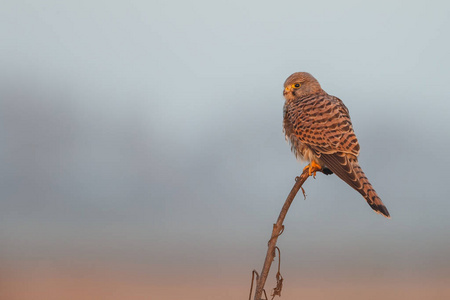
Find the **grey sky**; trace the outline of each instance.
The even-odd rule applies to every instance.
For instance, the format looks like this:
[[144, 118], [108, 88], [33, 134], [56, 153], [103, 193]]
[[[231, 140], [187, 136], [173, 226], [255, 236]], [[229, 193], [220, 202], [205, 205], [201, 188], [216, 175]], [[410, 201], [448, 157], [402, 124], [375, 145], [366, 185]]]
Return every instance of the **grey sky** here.
[[[288, 215], [282, 242], [293, 264], [318, 264], [338, 266], [353, 258], [366, 267], [377, 256], [406, 272], [449, 272], [450, 209], [448, 177], [450, 136], [448, 83], [450, 78], [450, 3], [439, 1], [378, 1], [371, 3], [356, 1], [265, 2], [257, 1], [137, 1], [133, 2], [85, 1], [5, 1], [0, 4], [0, 141], [0, 242], [2, 259], [29, 258], [53, 259], [55, 254], [89, 258], [106, 257], [133, 259], [145, 258], [153, 265], [162, 260], [176, 265], [195, 261], [222, 265], [241, 259], [250, 268], [259, 267], [267, 237], [284, 200], [302, 167], [290, 152], [281, 131], [282, 85], [286, 77], [297, 71], [312, 72], [327, 92], [341, 98], [349, 109], [361, 147], [361, 165], [391, 213], [390, 222], [372, 212], [361, 196], [335, 177], [319, 175], [306, 183], [307, 201], [298, 196]], [[329, 247], [342, 263], [330, 256]], [[292, 255], [302, 249], [302, 258]]]

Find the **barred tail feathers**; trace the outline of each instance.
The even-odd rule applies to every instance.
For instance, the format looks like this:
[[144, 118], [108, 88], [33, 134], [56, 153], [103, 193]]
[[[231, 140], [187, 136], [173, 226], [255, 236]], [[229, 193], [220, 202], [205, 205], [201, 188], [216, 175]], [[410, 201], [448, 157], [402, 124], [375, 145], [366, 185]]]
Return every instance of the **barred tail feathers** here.
[[374, 211], [390, 219], [390, 214], [365, 175], [358, 162], [355, 156], [342, 153], [335, 153], [333, 154], [323, 154], [319, 157], [325, 162], [325, 165], [339, 177], [362, 195]]
[[382, 201], [365, 175], [356, 159], [350, 160], [353, 165], [353, 169], [356, 174], [359, 183], [355, 189], [363, 196], [374, 211], [390, 219], [390, 215], [386, 207]]

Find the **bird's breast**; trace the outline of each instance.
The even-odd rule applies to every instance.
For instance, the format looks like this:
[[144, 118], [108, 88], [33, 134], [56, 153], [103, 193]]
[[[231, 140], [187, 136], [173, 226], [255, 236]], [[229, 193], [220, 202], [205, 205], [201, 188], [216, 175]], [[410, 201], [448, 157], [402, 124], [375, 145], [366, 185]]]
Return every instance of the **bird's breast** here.
[[313, 150], [306, 144], [301, 141], [301, 136], [307, 134], [308, 128], [305, 128], [305, 126], [308, 122], [310, 117], [307, 111], [309, 108], [305, 103], [309, 104], [308, 101], [299, 101], [294, 102], [286, 101], [284, 109], [284, 117], [283, 124], [286, 140], [291, 144], [291, 149], [295, 155], [297, 159], [304, 161], [311, 162], [312, 160], [319, 161], [318, 157], [315, 155]]
[[286, 137], [289, 142], [290, 143], [292, 152], [295, 154], [296, 158], [302, 161], [305, 161], [310, 162], [313, 160], [318, 161], [318, 159], [311, 148], [307, 145], [301, 142], [295, 135], [288, 136], [286, 136]]

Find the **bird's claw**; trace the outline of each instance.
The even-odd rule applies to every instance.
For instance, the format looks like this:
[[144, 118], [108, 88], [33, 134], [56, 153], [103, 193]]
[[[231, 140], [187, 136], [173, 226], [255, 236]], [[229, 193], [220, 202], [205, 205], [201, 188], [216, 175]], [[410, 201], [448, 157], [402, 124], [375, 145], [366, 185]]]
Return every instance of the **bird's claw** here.
[[316, 175], [317, 170], [318, 171], [322, 171], [322, 170], [321, 166], [314, 161], [310, 161], [312, 162], [303, 169], [304, 172], [307, 168], [309, 176], [313, 176], [314, 179]]

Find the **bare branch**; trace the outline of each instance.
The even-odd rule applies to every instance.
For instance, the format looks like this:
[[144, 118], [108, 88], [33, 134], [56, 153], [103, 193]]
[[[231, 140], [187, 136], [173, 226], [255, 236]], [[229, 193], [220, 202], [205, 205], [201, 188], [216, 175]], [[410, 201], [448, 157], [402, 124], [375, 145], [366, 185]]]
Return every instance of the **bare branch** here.
[[[265, 284], [270, 268], [275, 256], [275, 249], [277, 240], [283, 231], [284, 227], [283, 223], [289, 208], [298, 191], [309, 176], [316, 171], [321, 171], [311, 168], [313, 167], [306, 167], [303, 171], [300, 177], [296, 177], [296, 181], [283, 206], [280, 213], [276, 223], [273, 225], [273, 229], [271, 237], [268, 243], [268, 247], [266, 256], [262, 270], [260, 275], [257, 279], [257, 283], [255, 293], [254, 300], [261, 300], [262, 292], [263, 294]], [[305, 197], [304, 190], [303, 192]]]

